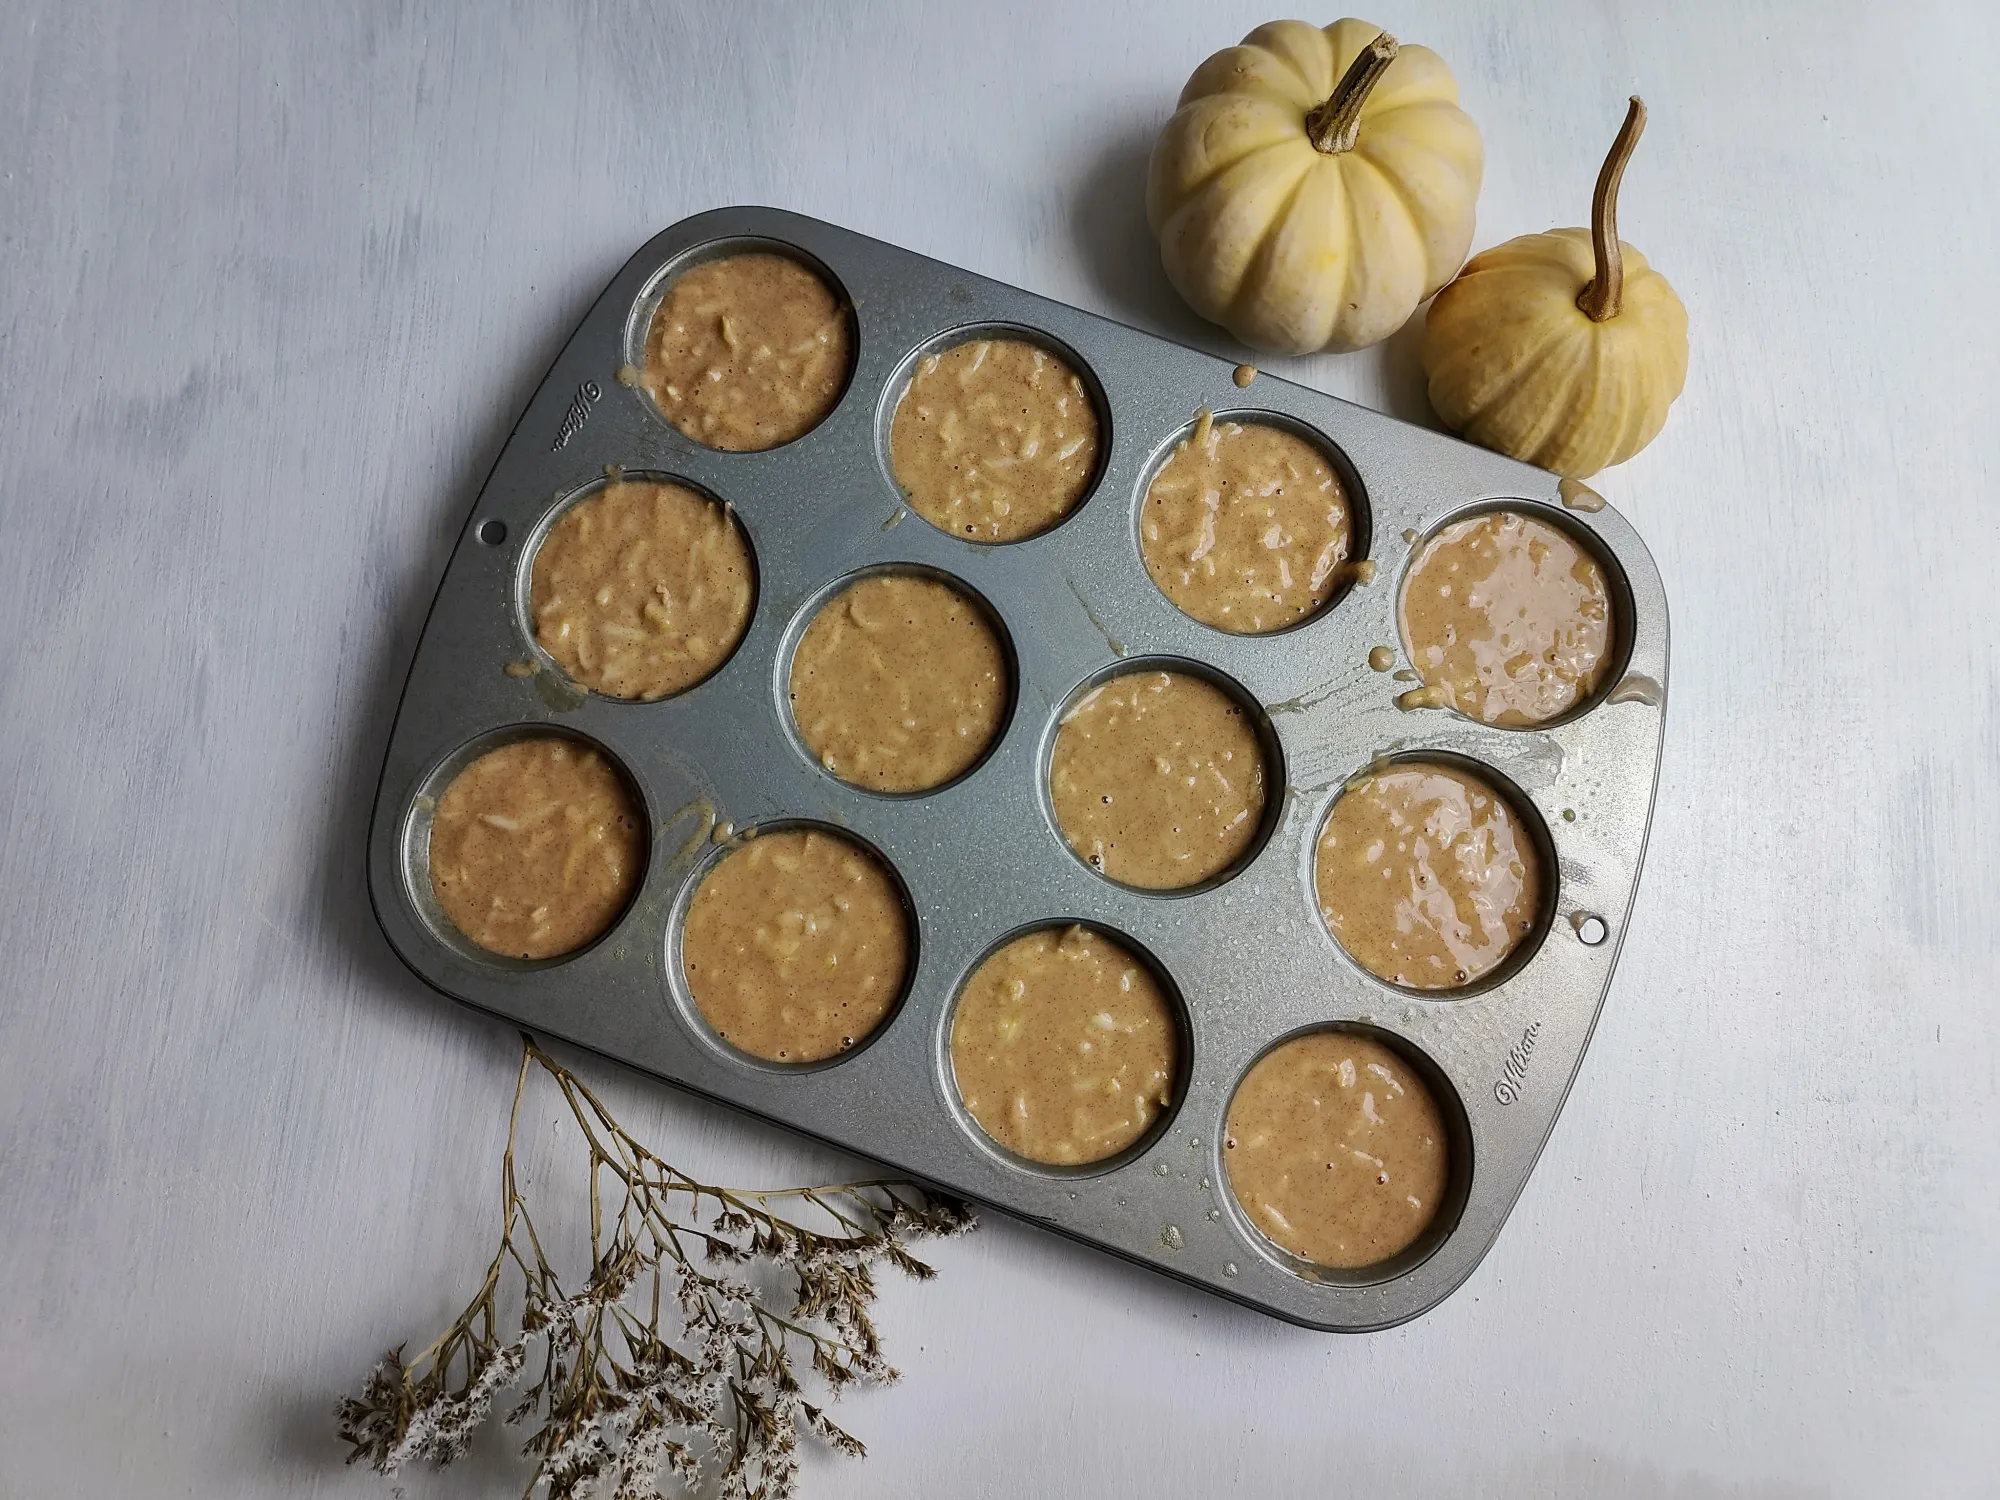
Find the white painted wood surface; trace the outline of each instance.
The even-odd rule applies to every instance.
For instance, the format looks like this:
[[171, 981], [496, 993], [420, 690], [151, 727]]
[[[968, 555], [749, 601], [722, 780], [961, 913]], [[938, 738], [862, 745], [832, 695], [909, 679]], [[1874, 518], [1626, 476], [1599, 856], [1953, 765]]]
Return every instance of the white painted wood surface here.
[[[466, 1294], [488, 1250], [514, 1040], [407, 978], [373, 927], [358, 857], [387, 720], [445, 551], [516, 412], [602, 281], [655, 228], [737, 200], [790, 206], [1168, 334], [1213, 343], [1165, 289], [1140, 218], [1142, 158], [1189, 70], [1266, 15], [1240, 0], [1037, 6], [178, 4], [12, 0], [0, 18], [0, 1216], [0, 1495], [251, 1496], [379, 1492], [340, 1462], [327, 1409], [388, 1343], [426, 1339]], [[1618, 982], [1558, 1133], [1494, 1253], [1453, 1300], [1401, 1331], [1339, 1340], [1286, 1328], [1003, 1220], [945, 1249], [938, 1283], [889, 1288], [883, 1317], [907, 1383], [844, 1403], [873, 1458], [813, 1460], [807, 1495], [1108, 1496], [1239, 1494], [1758, 1496], [2000, 1494], [2000, 655], [2000, 380], [1993, 247], [2000, 234], [2000, 22], [1986, 4], [1399, 2], [1373, 17], [1452, 62], [1489, 147], [1477, 245], [1583, 216], [1597, 159], [1635, 88], [1653, 119], [1626, 188], [1623, 227], [1683, 293], [1694, 323], [1692, 379], [1662, 439], [1600, 485], [1655, 549], [1676, 610], [1673, 698], [1653, 848]], [[838, 1169], [826, 1155], [586, 1059], [625, 1117], [698, 1167], [756, 1184]], [[1296, 365], [1324, 389], [1423, 418], [1410, 335], [1368, 354]], [[506, 1494], [514, 1463], [498, 1445], [412, 1494]], [[568, 1164], [544, 1125], [536, 1174]]]

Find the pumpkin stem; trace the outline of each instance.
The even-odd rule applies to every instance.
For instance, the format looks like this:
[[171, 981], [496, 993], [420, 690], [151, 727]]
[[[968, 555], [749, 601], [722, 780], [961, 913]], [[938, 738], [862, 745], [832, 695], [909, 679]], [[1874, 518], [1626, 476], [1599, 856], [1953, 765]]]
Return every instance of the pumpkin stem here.
[[1369, 95], [1399, 53], [1399, 41], [1384, 31], [1358, 54], [1334, 88], [1332, 94], [1306, 116], [1305, 124], [1311, 144], [1321, 153], [1334, 154], [1352, 150], [1357, 142], [1361, 111]]
[[1623, 278], [1622, 252], [1616, 226], [1617, 196], [1622, 177], [1644, 127], [1647, 112], [1640, 97], [1633, 95], [1623, 123], [1600, 170], [1593, 197], [1591, 227], [1596, 272], [1577, 297], [1577, 305], [1592, 321], [1601, 322], [1616, 318], [1622, 310]]

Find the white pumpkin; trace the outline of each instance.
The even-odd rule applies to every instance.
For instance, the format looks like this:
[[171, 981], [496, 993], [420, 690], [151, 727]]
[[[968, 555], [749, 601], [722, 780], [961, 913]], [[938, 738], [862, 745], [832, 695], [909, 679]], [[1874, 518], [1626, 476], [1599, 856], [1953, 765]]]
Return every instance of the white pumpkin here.
[[1689, 362], [1688, 318], [1684, 306], [1665, 278], [1617, 234], [1616, 207], [1622, 176], [1645, 124], [1644, 105], [1636, 95], [1597, 180], [1590, 226], [1522, 236], [1478, 254], [1432, 304], [1420, 352], [1432, 405], [1449, 427], [1475, 442], [1579, 481], [1629, 458], [1658, 435], [1684, 386]]
[[1254, 348], [1291, 354], [1361, 348], [1389, 336], [1458, 271], [1470, 245], [1484, 158], [1477, 126], [1458, 106], [1456, 83], [1443, 61], [1426, 47], [1400, 45], [1368, 23], [1346, 18], [1322, 29], [1297, 21], [1273, 21], [1203, 63], [1192, 75], [1152, 154], [1147, 189], [1147, 212], [1169, 280], [1195, 310]]

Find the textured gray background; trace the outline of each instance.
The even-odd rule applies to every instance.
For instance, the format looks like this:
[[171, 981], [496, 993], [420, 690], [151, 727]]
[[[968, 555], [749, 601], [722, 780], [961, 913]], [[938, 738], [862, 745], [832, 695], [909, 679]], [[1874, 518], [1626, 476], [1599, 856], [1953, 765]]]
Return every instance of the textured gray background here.
[[[14, 4], [0, 14], [0, 1038], [0, 1495], [369, 1495], [373, 1482], [339, 1468], [326, 1408], [388, 1342], [425, 1339], [464, 1297], [489, 1251], [514, 1040], [408, 979], [376, 933], [361, 884], [360, 843], [390, 709], [446, 549], [517, 410], [603, 280], [656, 228], [706, 206], [757, 200], [798, 209], [1149, 328], [1219, 348], [1163, 286], [1139, 214], [1144, 152], [1192, 65], [1266, 16], [1257, 4], [600, 7]], [[1393, 1496], [1994, 1494], [2000, 1472], [2000, 984], [2000, 696], [1993, 243], [2000, 231], [2000, 27], [1988, 6], [1709, 4], [1399, 4], [1372, 17], [1451, 61], [1490, 153], [1476, 245], [1582, 217], [1595, 164], [1632, 88], [1653, 110], [1622, 226], [1674, 280], [1693, 317], [1694, 371], [1663, 438], [1599, 485], [1648, 538], [1675, 606], [1674, 696], [1652, 857], [1604, 1021], [1550, 1149], [1492, 1256], [1452, 1301], [1401, 1331], [1342, 1340], [1286, 1328], [1002, 1220], [943, 1250], [938, 1283], [888, 1288], [883, 1319], [907, 1383], [844, 1404], [875, 1456], [811, 1463], [808, 1495], [1162, 1495], [1368, 1489]], [[587, 1060], [617, 1109], [692, 1166], [756, 1185], [842, 1169], [831, 1157]], [[1409, 333], [1374, 352], [1286, 367], [1308, 383], [1422, 420]], [[505, 1493], [512, 1463], [499, 1444], [417, 1494]], [[529, 1164], [560, 1193], [567, 1158], [543, 1113]]]

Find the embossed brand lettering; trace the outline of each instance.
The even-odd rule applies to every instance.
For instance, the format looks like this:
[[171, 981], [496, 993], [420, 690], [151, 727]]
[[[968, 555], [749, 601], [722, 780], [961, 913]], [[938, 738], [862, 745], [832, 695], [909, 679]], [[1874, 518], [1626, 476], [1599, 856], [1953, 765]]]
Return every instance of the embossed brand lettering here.
[[1502, 1077], [1496, 1081], [1493, 1091], [1496, 1099], [1503, 1106], [1510, 1105], [1520, 1099], [1528, 1063], [1542, 1025], [1538, 1020], [1528, 1025], [1522, 1034], [1520, 1041], [1509, 1049], [1505, 1060]]
[[576, 396], [569, 407], [552, 444], [552, 451], [560, 451], [578, 433], [588, 418], [592, 407], [601, 397], [601, 388], [595, 380], [588, 380], [580, 387]]

